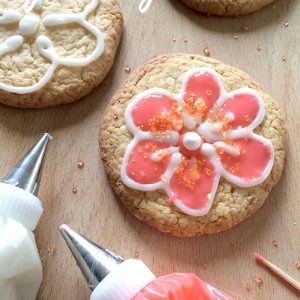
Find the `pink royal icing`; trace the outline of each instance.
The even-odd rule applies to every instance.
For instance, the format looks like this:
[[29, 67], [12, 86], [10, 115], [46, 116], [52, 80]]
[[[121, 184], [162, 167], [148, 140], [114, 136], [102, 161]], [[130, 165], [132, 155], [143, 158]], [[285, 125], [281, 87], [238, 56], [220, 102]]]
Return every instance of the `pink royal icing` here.
[[229, 93], [225, 91], [219, 75], [212, 69], [208, 68], [190, 69], [184, 76], [181, 92], [177, 95], [173, 95], [165, 89], [155, 88], [142, 92], [133, 99], [128, 106], [125, 115], [127, 127], [134, 136], [132, 141], [127, 148], [122, 165], [121, 176], [124, 183], [129, 187], [144, 191], [150, 191], [158, 189], [165, 190], [171, 202], [184, 212], [193, 216], [201, 216], [207, 214], [211, 206], [216, 193], [217, 187], [221, 176], [232, 183], [241, 187], [251, 187], [259, 184], [266, 180], [272, 169], [274, 158], [274, 149], [271, 142], [265, 138], [252, 132], [263, 121], [265, 114], [264, 102], [254, 89], [242, 88]]

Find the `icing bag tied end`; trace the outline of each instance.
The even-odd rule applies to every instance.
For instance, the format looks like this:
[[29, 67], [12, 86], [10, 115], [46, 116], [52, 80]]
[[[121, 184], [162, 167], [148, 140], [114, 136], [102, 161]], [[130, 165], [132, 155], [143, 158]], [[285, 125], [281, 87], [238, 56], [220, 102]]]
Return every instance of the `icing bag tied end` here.
[[37, 195], [39, 189], [39, 185], [41, 177], [43, 165], [46, 153], [47, 147], [49, 142], [52, 138], [50, 134], [45, 133], [41, 139], [28, 151], [25, 155], [12, 169], [5, 178], [2, 179], [1, 182], [18, 187], [32, 194]]
[[116, 254], [93, 243], [79, 234], [66, 225], [64, 224], [60, 226], [60, 231], [67, 244], [73, 255], [78, 265], [86, 279], [91, 289], [94, 290], [97, 286], [108, 274], [122, 263], [124, 259]]

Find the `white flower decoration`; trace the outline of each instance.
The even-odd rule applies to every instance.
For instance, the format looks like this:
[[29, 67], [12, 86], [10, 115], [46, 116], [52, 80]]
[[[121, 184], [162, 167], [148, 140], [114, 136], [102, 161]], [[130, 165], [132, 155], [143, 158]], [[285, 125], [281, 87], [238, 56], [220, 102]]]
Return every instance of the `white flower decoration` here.
[[23, 8], [24, 12], [23, 16], [20, 12], [12, 10], [8, 10], [0, 8], [0, 25], [19, 24], [19, 34], [8, 38], [0, 46], [0, 57], [8, 53], [15, 51], [21, 47], [24, 42], [24, 38], [32, 35], [36, 33], [41, 22], [47, 27], [63, 25], [74, 23], [78, 24], [93, 34], [96, 39], [96, 47], [90, 55], [84, 58], [72, 58], [60, 57], [57, 53], [50, 39], [44, 35], [39, 35], [35, 41], [39, 54], [48, 60], [52, 63], [49, 68], [42, 78], [38, 82], [33, 85], [24, 87], [17, 87], [5, 84], [0, 82], [0, 89], [13, 93], [22, 94], [35, 92], [45, 86], [49, 81], [53, 75], [56, 69], [59, 65], [77, 67], [86, 66], [100, 57], [104, 50], [104, 37], [102, 32], [95, 26], [86, 20], [87, 16], [94, 10], [96, 9], [99, 4], [99, 0], [90, 0], [90, 2], [82, 12], [74, 14], [50, 14], [41, 19], [39, 15], [36, 13], [42, 9], [44, 0], [26, 0]]

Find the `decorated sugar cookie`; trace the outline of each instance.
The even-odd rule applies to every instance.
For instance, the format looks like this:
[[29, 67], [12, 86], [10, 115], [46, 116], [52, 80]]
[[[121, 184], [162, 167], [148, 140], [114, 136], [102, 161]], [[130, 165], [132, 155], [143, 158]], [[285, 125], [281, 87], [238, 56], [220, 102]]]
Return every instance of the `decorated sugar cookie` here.
[[122, 29], [122, 17], [117, 0], [87, 0], [83, 1], [39, 0], [30, 0], [16, 1], [0, 0], [0, 102], [8, 105], [27, 108], [40, 108], [73, 102], [87, 94], [102, 81], [110, 69], [119, 43]]
[[189, 7], [197, 11], [210, 14], [224, 16], [234, 16], [241, 15], [253, 12], [258, 10], [275, 1], [276, 0], [250, 0], [252, 1], [246, 0], [180, 0], [184, 3]]
[[100, 139], [103, 159], [112, 187], [128, 209], [140, 219], [161, 231], [178, 236], [193, 236], [221, 231], [229, 228], [244, 220], [257, 210], [263, 203], [280, 176], [283, 168], [285, 152], [285, 131], [284, 122], [276, 102], [257, 85], [248, 75], [241, 71], [205, 57], [181, 54], [157, 57], [145, 65], [124, 84], [114, 97], [101, 126]]

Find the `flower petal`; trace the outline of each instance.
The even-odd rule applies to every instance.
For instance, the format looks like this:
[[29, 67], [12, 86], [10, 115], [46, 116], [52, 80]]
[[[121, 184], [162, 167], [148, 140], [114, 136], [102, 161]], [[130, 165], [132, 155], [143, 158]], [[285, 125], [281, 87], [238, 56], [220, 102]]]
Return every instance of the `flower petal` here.
[[211, 110], [220, 96], [221, 90], [220, 84], [218, 78], [216, 74], [209, 70], [203, 70], [194, 70], [187, 73], [186, 81], [184, 85], [185, 88], [183, 96], [184, 101], [187, 103], [191, 102], [193, 104], [198, 100], [200, 100], [199, 105], [203, 105], [204, 113], [205, 114], [210, 110]]
[[189, 159], [183, 158], [179, 166], [174, 171], [174, 175], [170, 178], [169, 187], [171, 192], [170, 201], [173, 201], [176, 206], [186, 213], [195, 216], [205, 215], [209, 210], [213, 201], [217, 186], [219, 181], [219, 177], [216, 173], [214, 165], [210, 162], [206, 156], [199, 154], [197, 159], [193, 158]]
[[230, 130], [237, 129], [238, 127], [245, 128], [249, 127], [253, 128], [257, 127], [262, 120], [265, 112], [264, 108], [264, 104], [260, 97], [256, 93], [251, 90], [247, 89], [243, 89], [231, 94], [229, 97], [224, 99], [213, 116], [212, 117], [213, 122], [220, 122], [224, 125], [223, 129]]
[[[222, 174], [225, 178], [233, 183], [243, 187], [247, 187], [257, 185], [264, 181], [269, 175], [273, 166], [274, 150], [271, 143], [263, 137], [254, 134], [250, 137], [242, 137], [237, 139], [226, 141], [227, 147], [223, 147], [218, 146], [217, 152], [224, 169]], [[228, 146], [235, 150], [233, 152], [228, 150]]]
[[[132, 146], [127, 149], [128, 153], [126, 153], [122, 167], [124, 168], [125, 173], [123, 177], [125, 184], [131, 187], [140, 189], [149, 190], [146, 185], [152, 185], [161, 182], [162, 176], [165, 172], [170, 161], [171, 151], [168, 151], [171, 145], [165, 142], [152, 140], [142, 140], [136, 143], [134, 142]], [[153, 154], [159, 151], [161, 155], [159, 160], [153, 158]], [[144, 184], [146, 186], [143, 188]], [[162, 151], [165, 150], [165, 153]]]
[[173, 123], [174, 119], [171, 115], [171, 111], [178, 105], [177, 101], [167, 92], [163, 90], [158, 91], [156, 89], [151, 92], [151, 90], [141, 94], [132, 101], [128, 107], [126, 113], [126, 117], [128, 126], [130, 130], [134, 133], [137, 129], [140, 131], [155, 131], [164, 132], [169, 131], [175, 129]]

